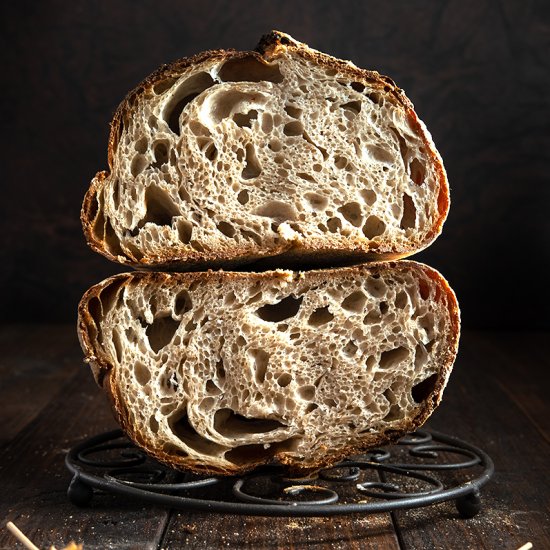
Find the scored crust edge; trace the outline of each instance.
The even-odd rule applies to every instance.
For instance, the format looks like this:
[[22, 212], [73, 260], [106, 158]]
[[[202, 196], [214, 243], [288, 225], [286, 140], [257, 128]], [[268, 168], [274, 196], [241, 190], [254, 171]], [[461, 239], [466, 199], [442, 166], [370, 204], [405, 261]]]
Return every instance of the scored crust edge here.
[[460, 332], [460, 312], [455, 293], [446, 280], [437, 270], [415, 261], [404, 260], [396, 262], [376, 262], [350, 267], [309, 272], [309, 276], [329, 277], [334, 272], [362, 272], [367, 274], [378, 269], [412, 270], [426, 275], [440, 286], [448, 300], [451, 324], [451, 328], [447, 335], [444, 355], [441, 359], [433, 391], [422, 403], [414, 417], [405, 419], [380, 433], [365, 434], [359, 443], [331, 452], [327, 452], [316, 462], [305, 468], [282, 451], [266, 459], [262, 459], [231, 468], [218, 468], [204, 465], [200, 461], [168, 453], [156, 447], [137, 430], [129, 420], [129, 414], [115, 382], [114, 366], [97, 341], [95, 323], [87, 307], [90, 300], [98, 297], [104, 289], [111, 285], [123, 286], [133, 279], [147, 278], [154, 284], [176, 277], [181, 281], [189, 281], [217, 279], [221, 280], [251, 278], [258, 280], [287, 277], [288, 272], [280, 271], [249, 273], [214, 271], [191, 273], [134, 272], [115, 275], [90, 288], [84, 295], [79, 303], [77, 327], [78, 337], [85, 356], [84, 362], [89, 364], [96, 382], [106, 393], [116, 420], [132, 441], [160, 462], [176, 469], [203, 474], [236, 475], [245, 473], [265, 464], [275, 463], [283, 465], [291, 473], [304, 475], [332, 465], [349, 456], [360, 453], [377, 446], [394, 442], [423, 425], [439, 404], [457, 355]]
[[382, 242], [376, 250], [368, 247], [362, 239], [350, 239], [350, 245], [345, 251], [354, 261], [385, 260], [400, 259], [427, 248], [441, 232], [450, 207], [449, 185], [441, 156], [437, 150], [425, 125], [417, 116], [412, 103], [392, 79], [375, 71], [359, 68], [350, 61], [342, 60], [311, 48], [306, 44], [297, 41], [287, 34], [274, 30], [262, 36], [254, 51], [239, 51], [232, 49], [210, 50], [163, 65], [145, 79], [125, 97], [118, 107], [111, 122], [108, 144], [108, 170], [99, 171], [93, 179], [83, 201], [81, 212], [81, 222], [87, 244], [96, 252], [115, 262], [137, 268], [153, 268], [161, 265], [167, 269], [196, 269], [206, 266], [212, 268], [244, 264], [277, 256], [284, 262], [287, 255], [292, 259], [307, 261], [313, 256], [340, 255], [343, 247], [326, 240], [320, 245], [309, 243], [305, 246], [299, 241], [283, 241], [275, 247], [259, 247], [255, 255], [236, 246], [229, 252], [218, 253], [214, 251], [204, 252], [190, 251], [181, 256], [159, 254], [151, 259], [144, 258], [137, 262], [129, 258], [118, 245], [119, 253], [114, 254], [106, 248], [104, 241], [96, 238], [93, 231], [93, 224], [97, 210], [96, 195], [113, 168], [115, 154], [124, 121], [131, 112], [137, 98], [163, 80], [180, 75], [182, 71], [195, 64], [248, 57], [252, 55], [262, 62], [268, 61], [280, 51], [288, 50], [311, 62], [330, 68], [336, 68], [345, 75], [360, 81], [368, 81], [371, 86], [375, 83], [380, 86], [380, 90], [402, 106], [417, 134], [421, 138], [432, 163], [439, 186], [437, 201], [438, 218], [422, 241], [413, 241], [414, 248], [400, 248]]

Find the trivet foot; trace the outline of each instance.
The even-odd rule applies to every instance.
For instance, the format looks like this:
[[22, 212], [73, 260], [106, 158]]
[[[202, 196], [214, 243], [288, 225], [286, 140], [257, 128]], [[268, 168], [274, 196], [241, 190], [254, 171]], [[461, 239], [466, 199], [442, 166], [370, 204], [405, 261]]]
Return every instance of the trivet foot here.
[[80, 507], [85, 507], [89, 505], [93, 497], [93, 489], [89, 485], [85, 483], [81, 480], [78, 474], [73, 477], [68, 488], [67, 493], [69, 500], [74, 504]]
[[455, 503], [457, 510], [462, 518], [467, 519], [472, 518], [478, 514], [481, 509], [481, 501], [480, 494], [477, 490], [473, 492], [456, 499]]

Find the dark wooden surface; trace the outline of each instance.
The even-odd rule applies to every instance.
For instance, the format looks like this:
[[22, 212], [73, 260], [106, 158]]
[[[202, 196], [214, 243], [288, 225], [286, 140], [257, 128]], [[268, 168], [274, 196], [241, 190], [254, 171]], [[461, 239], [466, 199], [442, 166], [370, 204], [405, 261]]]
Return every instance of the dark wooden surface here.
[[[485, 449], [494, 459], [497, 475], [483, 491], [483, 512], [469, 521], [458, 518], [453, 504], [447, 503], [419, 510], [372, 516], [355, 515], [332, 518], [265, 518], [176, 512], [98, 493], [87, 510], [78, 508], [67, 502], [66, 490], [70, 477], [62, 464], [66, 450], [84, 437], [115, 427], [106, 402], [83, 363], [73, 327], [68, 325], [5, 325], [0, 328], [0, 480], [0, 521], [13, 521], [42, 549], [53, 543], [59, 548], [73, 538], [85, 544], [85, 550], [102, 549], [252, 548], [389, 549], [486, 549], [515, 550], [530, 540], [540, 550], [550, 547], [550, 413], [547, 397], [550, 378], [550, 361], [547, 353], [549, 334], [540, 332], [466, 332], [462, 339], [460, 354], [443, 402], [430, 421], [430, 427], [461, 437]], [[1, 525], [0, 530], [0, 549], [22, 548]]]
[[[546, 0], [299, 0], [241, 0], [237, 1], [157, 0], [71, 0], [19, 0], [0, 3], [0, 38], [5, 82], [0, 99], [2, 153], [2, 200], [0, 204], [0, 239], [3, 243], [0, 288], [9, 288], [0, 305], [0, 321], [25, 321], [32, 309], [34, 321], [73, 321], [76, 302], [88, 287], [120, 269], [88, 249], [80, 231], [79, 214], [82, 198], [95, 172], [106, 168], [108, 125], [115, 109], [126, 93], [162, 64], [212, 48], [253, 49], [261, 35], [275, 27], [320, 50], [389, 75], [405, 90], [432, 134], [445, 162], [451, 185], [452, 208], [442, 236], [418, 258], [443, 272], [460, 297], [465, 327], [475, 328], [527, 328], [550, 328], [550, 318], [535, 300], [526, 299], [526, 286], [535, 286], [542, 302], [550, 300], [550, 287], [545, 283], [550, 266], [549, 170], [550, 160], [550, 2]], [[511, 257], [522, 260], [508, 268]]]

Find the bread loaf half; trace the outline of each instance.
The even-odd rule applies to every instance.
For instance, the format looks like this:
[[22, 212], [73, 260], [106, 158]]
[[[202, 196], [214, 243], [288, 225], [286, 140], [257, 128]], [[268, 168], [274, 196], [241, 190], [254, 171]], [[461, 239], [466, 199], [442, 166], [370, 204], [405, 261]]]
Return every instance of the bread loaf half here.
[[420, 426], [439, 403], [456, 354], [459, 331], [459, 311], [454, 294], [439, 273], [419, 263], [403, 261], [306, 272], [276, 271], [257, 273], [213, 272], [189, 273], [133, 273], [114, 276], [88, 290], [79, 306], [79, 335], [86, 358], [98, 382], [110, 396], [117, 419], [132, 439], [154, 457], [176, 468], [221, 474], [237, 474], [275, 460], [300, 473], [332, 464], [346, 456], [386, 442]]
[[82, 221], [87, 240], [93, 249], [116, 261], [130, 265], [183, 269], [226, 266], [277, 256], [275, 267], [306, 259], [353, 258], [357, 260], [392, 259], [409, 255], [429, 245], [440, 232], [449, 207], [448, 187], [444, 166], [428, 132], [413, 110], [413, 105], [390, 78], [318, 52], [278, 31], [263, 37], [257, 51], [218, 50], [205, 52], [160, 68], [126, 97], [113, 118], [109, 146], [109, 170], [95, 175], [83, 204]]

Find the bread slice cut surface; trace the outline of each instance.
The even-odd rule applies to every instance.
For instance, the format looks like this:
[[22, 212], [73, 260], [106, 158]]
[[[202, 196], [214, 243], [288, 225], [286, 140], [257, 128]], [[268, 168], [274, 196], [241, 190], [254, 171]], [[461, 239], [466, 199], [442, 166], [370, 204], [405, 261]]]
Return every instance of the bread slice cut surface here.
[[420, 426], [439, 403], [456, 354], [459, 331], [459, 314], [455, 296], [438, 272], [415, 262], [402, 261], [307, 272], [275, 271], [259, 273], [212, 272], [202, 273], [138, 273], [117, 275], [88, 290], [79, 307], [79, 335], [86, 358], [100, 384], [110, 396], [116, 416], [130, 437], [154, 457], [178, 469], [225, 474], [240, 473], [274, 460], [297, 472], [308, 472], [334, 463], [346, 456], [382, 444]]
[[95, 250], [116, 261], [135, 266], [187, 269], [237, 265], [277, 255], [280, 266], [286, 260], [345, 256], [357, 259], [388, 259], [406, 256], [428, 246], [440, 232], [449, 207], [448, 185], [442, 161], [425, 126], [417, 116], [410, 101], [391, 79], [314, 50], [282, 33], [273, 32], [262, 39], [257, 51], [241, 52], [230, 50], [210, 51], [163, 67], [140, 84], [121, 104], [114, 117], [109, 144], [109, 170], [97, 173], [83, 203], [82, 220], [87, 241]]

